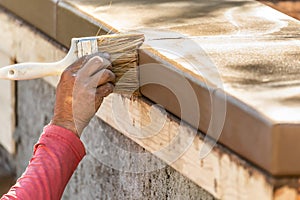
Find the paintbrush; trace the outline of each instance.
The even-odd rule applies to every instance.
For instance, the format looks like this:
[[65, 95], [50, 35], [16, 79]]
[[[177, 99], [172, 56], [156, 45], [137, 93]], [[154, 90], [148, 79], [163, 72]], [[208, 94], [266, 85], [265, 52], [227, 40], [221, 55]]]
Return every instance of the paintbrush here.
[[112, 70], [116, 75], [116, 86], [114, 92], [121, 93], [130, 93], [137, 89], [139, 84], [137, 75], [138, 57], [138, 49], [144, 41], [144, 34], [114, 34], [112, 35], [106, 35], [93, 37], [75, 38], [72, 39], [69, 51], [65, 58], [60, 61], [51, 63], [21, 63], [0, 68], [0, 79], [17, 80], [26, 80], [45, 77], [46, 76], [58, 76], [70, 65], [79, 58], [83, 56], [100, 52], [104, 52], [109, 53], [112, 64]]

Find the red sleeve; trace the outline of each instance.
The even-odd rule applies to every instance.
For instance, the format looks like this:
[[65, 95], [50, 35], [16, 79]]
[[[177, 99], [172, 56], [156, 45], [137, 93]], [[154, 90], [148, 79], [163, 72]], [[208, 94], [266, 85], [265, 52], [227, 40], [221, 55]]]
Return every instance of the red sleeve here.
[[34, 200], [53, 200], [60, 199], [67, 184], [74, 171], [85, 154], [85, 149], [79, 138], [72, 132], [59, 126], [49, 125], [44, 128], [44, 131], [34, 149], [33, 157], [32, 157], [26, 170], [9, 192], [2, 197], [1, 200], [15, 199]]

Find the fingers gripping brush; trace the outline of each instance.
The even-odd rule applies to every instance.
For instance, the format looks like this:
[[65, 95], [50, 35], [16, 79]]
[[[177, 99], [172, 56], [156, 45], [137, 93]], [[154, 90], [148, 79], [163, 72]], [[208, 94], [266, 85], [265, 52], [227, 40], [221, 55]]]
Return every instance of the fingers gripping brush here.
[[17, 80], [26, 80], [45, 77], [46, 76], [58, 76], [70, 65], [79, 58], [83, 56], [100, 52], [105, 52], [110, 54], [110, 59], [112, 63], [112, 70], [116, 76], [116, 86], [114, 92], [121, 93], [132, 93], [137, 89], [139, 84], [137, 75], [138, 57], [138, 49], [144, 41], [144, 34], [115, 34], [113, 35], [108, 35], [93, 37], [73, 38], [71, 42], [71, 46], [68, 53], [65, 58], [60, 61], [51, 63], [21, 63], [0, 68], [0, 79]]

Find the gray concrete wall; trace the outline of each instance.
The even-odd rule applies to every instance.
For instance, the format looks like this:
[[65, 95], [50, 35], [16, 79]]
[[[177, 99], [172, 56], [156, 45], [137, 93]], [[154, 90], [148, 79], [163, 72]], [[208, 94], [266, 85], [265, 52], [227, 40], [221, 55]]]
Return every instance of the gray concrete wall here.
[[[87, 150], [87, 154], [72, 177], [64, 193], [63, 199], [198, 199], [209, 200], [214, 198], [205, 191], [168, 166], [154, 171], [134, 173], [125, 171], [121, 165], [120, 170], [109, 167], [107, 163], [103, 163], [98, 155], [106, 155], [114, 165], [125, 159], [111, 148], [115, 145], [126, 150], [136, 152], [145, 153], [145, 150], [99, 119], [95, 117], [85, 131], [82, 138], [85, 144]], [[53, 108], [55, 97], [55, 89], [42, 80], [33, 80], [31, 81], [23, 81], [18, 83], [17, 100], [17, 120], [18, 122], [15, 137], [17, 143], [16, 168], [18, 177], [24, 170], [32, 154], [33, 146], [38, 139], [44, 125], [48, 124], [52, 116]], [[148, 164], [155, 163], [164, 164], [155, 157], [150, 155], [148, 162], [132, 161], [142, 167]], [[107, 145], [107, 141], [111, 142], [113, 145]]]

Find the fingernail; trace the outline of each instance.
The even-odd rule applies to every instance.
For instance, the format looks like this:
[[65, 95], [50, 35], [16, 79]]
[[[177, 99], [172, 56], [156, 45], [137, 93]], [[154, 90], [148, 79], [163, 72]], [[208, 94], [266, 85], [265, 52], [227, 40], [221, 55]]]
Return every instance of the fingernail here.
[[91, 58], [88, 62], [90, 64], [94, 64], [103, 63], [103, 59], [99, 56], [95, 56]]

